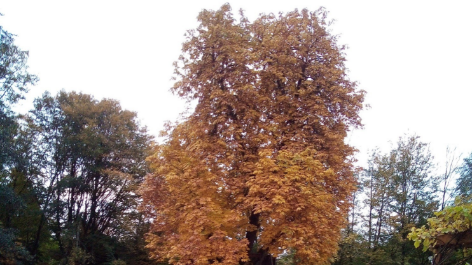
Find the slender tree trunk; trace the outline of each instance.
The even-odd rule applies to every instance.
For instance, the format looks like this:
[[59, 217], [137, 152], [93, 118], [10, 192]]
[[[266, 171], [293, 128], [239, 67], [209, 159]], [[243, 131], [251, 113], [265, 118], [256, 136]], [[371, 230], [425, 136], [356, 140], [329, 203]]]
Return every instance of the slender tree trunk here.
[[46, 219], [44, 213], [42, 213], [41, 216], [36, 233], [31, 251], [32, 256], [36, 258], [37, 253], [39, 246], [39, 244], [41, 233], [42, 230]]

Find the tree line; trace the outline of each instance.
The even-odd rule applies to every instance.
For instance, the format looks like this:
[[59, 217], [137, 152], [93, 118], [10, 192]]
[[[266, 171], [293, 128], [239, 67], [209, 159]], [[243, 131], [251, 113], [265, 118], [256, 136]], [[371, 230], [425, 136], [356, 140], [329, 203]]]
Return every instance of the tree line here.
[[1, 53], [0, 70], [0, 135], [1, 156], [0, 161], [0, 264], [126, 264], [150, 264], [143, 237], [150, 223], [138, 209], [139, 199], [138, 188], [148, 171], [145, 159], [150, 154], [152, 138], [137, 120], [136, 113], [124, 110], [116, 100], [109, 99], [97, 100], [86, 94], [60, 91], [56, 96], [47, 93], [35, 100], [33, 109], [24, 115], [18, 115], [12, 111], [12, 106], [23, 98], [29, 87], [39, 79], [28, 72], [26, 61], [28, 56], [27, 52], [20, 50], [14, 43], [14, 36], [0, 27], [0, 49]]
[[[118, 101], [111, 99], [98, 100], [90, 95], [74, 92], [44, 93], [27, 114], [19, 115], [11, 109], [39, 79], [28, 72], [27, 53], [14, 45], [14, 36], [0, 27], [0, 264], [139, 264], [237, 264], [241, 265], [308, 264], [431, 264], [437, 255], [437, 235], [428, 230], [433, 227], [442, 233], [468, 233], [472, 174], [472, 155], [460, 167], [457, 155], [447, 160], [445, 174], [435, 175], [433, 158], [427, 145], [417, 136], [403, 136], [389, 152], [373, 151], [364, 170], [354, 166], [355, 149], [344, 142], [348, 132], [363, 126], [359, 114], [364, 106], [364, 92], [347, 76], [344, 48], [330, 32], [326, 9], [296, 11], [283, 14], [262, 14], [252, 23], [241, 11], [239, 20], [234, 17], [228, 3], [216, 11], [204, 10], [198, 15], [199, 27], [188, 32], [179, 59], [175, 64], [175, 84], [171, 91], [189, 102], [195, 102], [195, 111], [175, 123], [166, 124], [161, 144], [156, 144], [133, 112], [122, 109]], [[465, 264], [471, 257], [470, 249], [453, 246], [442, 252], [439, 264]], [[451, 184], [457, 171], [460, 176], [455, 187]], [[451, 207], [453, 196], [460, 198]]]
[[[472, 164], [472, 155], [460, 161], [460, 155], [448, 149], [442, 173], [438, 173], [438, 168], [429, 149], [429, 144], [422, 142], [419, 136], [404, 135], [386, 154], [376, 150], [371, 153], [366, 167], [359, 173], [358, 188], [353, 198], [353, 207], [348, 218], [349, 225], [344, 229], [339, 251], [333, 264], [465, 264], [472, 259], [470, 245], [452, 245], [446, 246], [437, 240], [438, 236], [449, 233], [453, 236], [463, 236], [459, 233], [471, 231], [472, 216], [469, 215], [471, 198]], [[447, 259], [435, 260], [435, 257], [443, 251], [449, 252]], [[427, 230], [433, 227], [435, 231]]]

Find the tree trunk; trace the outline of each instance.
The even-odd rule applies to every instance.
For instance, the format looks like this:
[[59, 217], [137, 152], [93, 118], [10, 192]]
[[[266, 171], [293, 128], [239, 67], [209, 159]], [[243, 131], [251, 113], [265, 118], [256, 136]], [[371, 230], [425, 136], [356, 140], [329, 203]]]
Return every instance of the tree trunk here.
[[249, 223], [256, 227], [254, 230], [246, 232], [246, 237], [249, 243], [248, 246], [249, 250], [248, 255], [250, 261], [245, 263], [240, 263], [246, 265], [276, 265], [276, 258], [272, 257], [266, 250], [262, 249], [257, 249], [257, 236], [260, 226], [259, 222], [260, 214], [252, 212], [249, 218]]

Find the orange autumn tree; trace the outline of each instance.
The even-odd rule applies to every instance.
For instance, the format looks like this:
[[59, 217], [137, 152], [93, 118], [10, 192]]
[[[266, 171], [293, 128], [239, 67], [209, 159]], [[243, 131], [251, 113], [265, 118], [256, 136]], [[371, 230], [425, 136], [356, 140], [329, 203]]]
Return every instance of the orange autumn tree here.
[[218, 11], [203, 10], [198, 17], [201, 26], [188, 32], [182, 55], [176, 65], [176, 81], [172, 91], [188, 101], [196, 101], [195, 111], [179, 124], [168, 128], [166, 143], [157, 146], [155, 154], [149, 158], [153, 171], [143, 186], [143, 198], [154, 219], [148, 239], [152, 257], [175, 264], [275, 264], [278, 256], [293, 253], [298, 264], [324, 264], [335, 253], [356, 181], [353, 175], [352, 157], [354, 149], [344, 142], [347, 132], [362, 125], [359, 116], [364, 96], [347, 77], [342, 46], [337, 45], [335, 36], [330, 35], [327, 29], [326, 13], [323, 9], [313, 12], [305, 10], [276, 15], [262, 15], [252, 23], [242, 14], [239, 21], [233, 18], [230, 7], [227, 3]]

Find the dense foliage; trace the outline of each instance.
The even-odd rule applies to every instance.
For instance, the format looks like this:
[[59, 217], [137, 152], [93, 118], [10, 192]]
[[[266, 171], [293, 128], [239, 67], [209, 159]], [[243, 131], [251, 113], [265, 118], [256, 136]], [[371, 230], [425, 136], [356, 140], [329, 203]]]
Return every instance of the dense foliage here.
[[342, 50], [336, 43], [336, 38], [327, 32], [324, 10], [310, 12], [306, 10], [290, 12], [284, 15], [262, 15], [251, 23], [242, 15], [238, 23], [232, 16], [229, 5], [224, 5], [219, 11], [202, 11], [199, 16], [200, 26], [195, 30], [189, 31], [180, 61], [176, 63], [177, 82], [172, 90], [184, 98], [197, 101], [195, 111], [182, 123], [169, 128], [167, 142], [157, 148], [155, 155], [150, 158], [154, 171], [147, 179], [144, 189], [146, 202], [151, 205], [155, 215], [149, 246], [154, 257], [176, 264], [274, 264], [277, 256], [293, 251], [295, 259], [304, 264], [316, 264], [326, 262], [335, 252], [356, 183], [351, 159], [354, 149], [344, 142], [348, 129], [360, 126], [359, 112], [362, 107], [363, 95], [347, 77]]
[[[122, 238], [128, 232], [128, 228], [134, 229], [133, 224], [127, 223], [132, 216], [138, 215], [136, 190], [146, 173], [145, 160], [150, 143], [150, 138], [144, 129], [140, 128], [136, 120], [136, 114], [122, 109], [117, 101], [105, 99], [98, 102], [89, 95], [60, 92], [55, 98], [47, 94], [35, 101], [35, 108], [28, 117], [28, 131], [33, 139], [32, 160], [37, 161], [38, 171], [34, 178], [34, 182], [43, 189], [41, 205], [43, 215], [37, 229], [42, 229], [45, 219], [49, 219], [49, 225], [58, 244], [60, 255], [69, 257], [79, 245], [88, 252], [95, 252], [109, 243], [99, 241], [104, 237]], [[105, 253], [96, 254], [92, 253], [90, 257], [97, 265], [111, 260]], [[102, 239], [107, 241], [112, 239]]]
[[434, 217], [428, 219], [427, 227], [424, 225], [420, 228], [413, 228], [408, 237], [414, 241], [415, 247], [423, 246], [423, 251], [431, 250], [435, 255], [435, 264], [450, 264], [445, 262], [449, 259], [453, 259], [453, 264], [465, 264], [469, 261], [472, 261], [472, 204], [463, 202], [459, 196], [453, 206], [446, 207], [444, 210], [434, 213]]
[[[469, 191], [472, 187], [468, 183], [470, 158], [466, 158], [461, 166], [458, 165], [458, 154], [451, 155], [448, 148], [449, 160], [444, 163], [447, 169], [441, 168], [442, 174], [437, 174], [427, 144], [421, 142], [419, 136], [408, 136], [400, 139], [390, 152], [383, 154], [377, 150], [371, 153], [371, 157], [360, 179], [360, 188], [354, 197], [363, 199], [355, 201], [349, 217], [349, 225], [345, 228], [338, 253], [334, 264], [373, 264], [436, 264], [466, 264], [471, 259], [472, 235], [470, 228], [471, 216]], [[448, 183], [455, 174], [460, 174], [456, 187], [449, 187]], [[444, 199], [454, 195], [459, 195], [455, 202]]]
[[38, 80], [28, 72], [26, 61], [29, 54], [14, 45], [14, 36], [0, 28], [0, 264], [109, 264], [113, 263], [144, 264], [150, 263], [143, 238], [148, 229], [148, 222], [137, 209], [140, 200], [137, 189], [147, 172], [146, 160], [152, 139], [137, 121], [136, 114], [122, 109], [117, 101], [106, 99], [99, 101], [89, 95], [61, 92], [56, 97], [45, 93], [42, 98], [36, 99], [34, 108], [28, 115], [18, 116], [12, 111], [12, 106], [23, 98], [29, 87]]
[[406, 238], [412, 226], [425, 223], [427, 218], [437, 209], [438, 203], [434, 196], [436, 184], [436, 178], [432, 173], [432, 157], [429, 151], [428, 145], [420, 141], [418, 136], [407, 136], [399, 139], [398, 143], [389, 153], [383, 154], [378, 151], [374, 151], [361, 177], [361, 186], [362, 190], [358, 196], [364, 199], [351, 211], [357, 211], [351, 215], [351, 226], [346, 229], [346, 233], [341, 243], [336, 264], [428, 264], [428, 254], [416, 250], [411, 242]]
[[20, 131], [18, 121], [14, 113], [11, 108], [17, 101], [23, 98], [28, 89], [28, 86], [32, 85], [36, 82], [37, 77], [28, 73], [27, 61], [28, 53], [18, 48], [14, 43], [14, 36], [10, 33], [6, 31], [0, 25], [0, 263], [10, 264], [16, 261], [30, 261], [32, 258], [24, 247], [16, 243], [18, 239], [18, 230], [12, 226], [13, 220], [9, 216], [17, 216], [22, 211], [27, 209], [24, 200], [9, 180], [11, 176], [20, 174], [14, 169], [24, 162], [21, 152], [23, 143], [23, 138]]
[[60, 92], [55, 98], [47, 94], [35, 101], [35, 107], [24, 120], [20, 135], [16, 136], [21, 143], [17, 150], [19, 158], [8, 169], [2, 177], [2, 187], [0, 195], [10, 199], [3, 200], [0, 215], [6, 236], [18, 234], [18, 241], [25, 249], [27, 254], [15, 259], [24, 259], [29, 256], [28, 262], [50, 262], [57, 261], [70, 264], [107, 264], [115, 260], [135, 258], [129, 252], [142, 252], [144, 262], [148, 262], [143, 240], [147, 225], [142, 216], [137, 210], [139, 199], [137, 189], [147, 172], [145, 161], [150, 147], [151, 138], [137, 122], [135, 113], [121, 109], [118, 102], [106, 99], [99, 101], [88, 95]]

